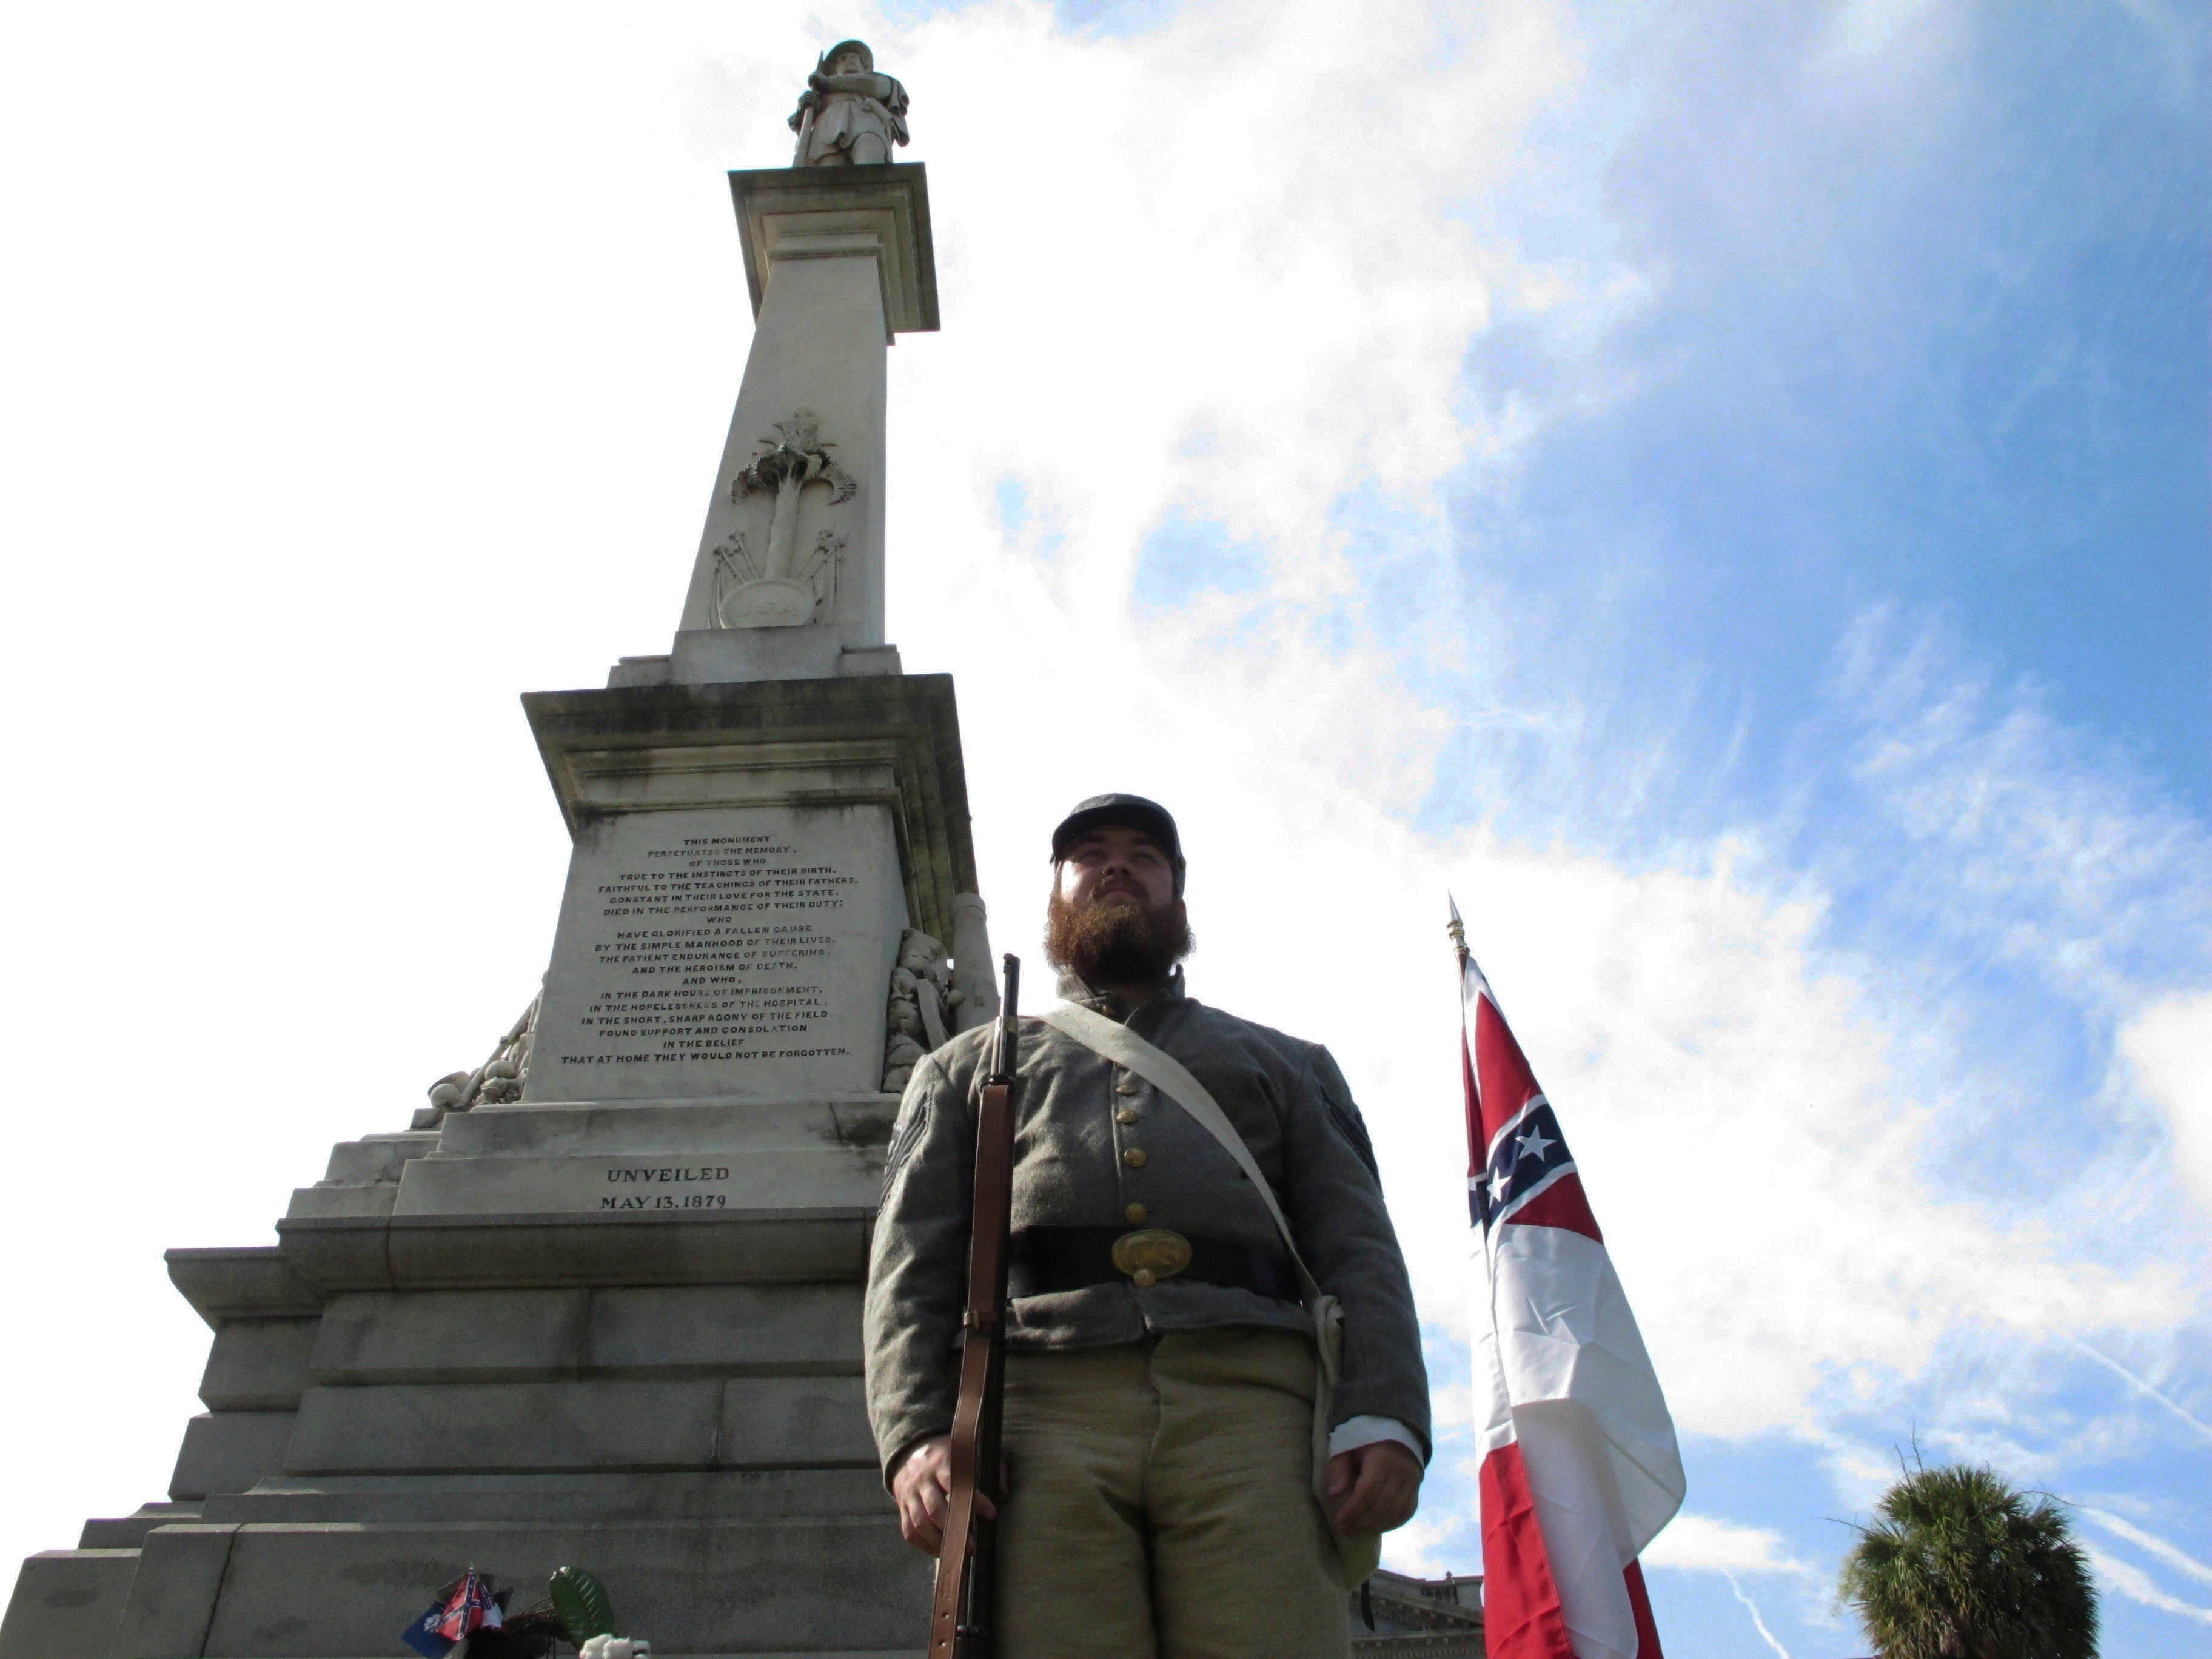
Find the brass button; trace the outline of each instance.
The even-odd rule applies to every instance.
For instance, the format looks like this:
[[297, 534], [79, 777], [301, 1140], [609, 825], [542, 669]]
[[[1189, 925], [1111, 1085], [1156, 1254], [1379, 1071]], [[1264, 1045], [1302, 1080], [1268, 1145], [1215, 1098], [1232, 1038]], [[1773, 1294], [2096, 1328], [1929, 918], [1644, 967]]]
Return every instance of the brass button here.
[[1131, 1274], [1132, 1280], [1138, 1287], [1147, 1288], [1157, 1283], [1157, 1276], [1152, 1270], [1146, 1268], [1139, 1268]]
[[1147, 1161], [1147, 1155], [1142, 1148], [1134, 1146], [1126, 1149], [1122, 1155], [1125, 1164], [1132, 1168], [1142, 1168]]
[[1148, 1215], [1147, 1206], [1141, 1203], [1131, 1203], [1125, 1207], [1125, 1218], [1131, 1225], [1141, 1225], [1146, 1221]]
[[1139, 1121], [1141, 1115], [1134, 1109], [1124, 1108], [1115, 1114], [1115, 1121], [1125, 1126], [1133, 1124]]
[[1116, 1093], [1124, 1096], [1132, 1096], [1139, 1092], [1139, 1085], [1133, 1079], [1124, 1079], [1116, 1085]]

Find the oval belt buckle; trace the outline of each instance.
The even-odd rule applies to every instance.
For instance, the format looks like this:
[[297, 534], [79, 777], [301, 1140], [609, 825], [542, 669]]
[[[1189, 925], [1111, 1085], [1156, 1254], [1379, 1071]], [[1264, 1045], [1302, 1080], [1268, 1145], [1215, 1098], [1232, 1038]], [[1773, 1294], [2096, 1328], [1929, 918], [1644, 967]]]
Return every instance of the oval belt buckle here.
[[1187, 1269], [1192, 1259], [1192, 1246], [1186, 1237], [1168, 1229], [1149, 1228], [1127, 1233], [1116, 1239], [1112, 1248], [1112, 1264], [1140, 1287], [1150, 1287], [1162, 1279], [1171, 1277]]

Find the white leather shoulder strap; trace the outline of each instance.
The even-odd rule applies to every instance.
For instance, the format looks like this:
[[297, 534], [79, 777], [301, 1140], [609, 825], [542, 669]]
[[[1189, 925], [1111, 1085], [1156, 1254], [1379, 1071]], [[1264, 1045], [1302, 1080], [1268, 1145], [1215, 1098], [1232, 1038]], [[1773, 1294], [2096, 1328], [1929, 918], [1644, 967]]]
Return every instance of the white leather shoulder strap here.
[[1237, 1129], [1203, 1085], [1182, 1064], [1123, 1025], [1090, 1009], [1062, 1001], [1042, 1012], [1042, 1020], [1153, 1085], [1181, 1106], [1223, 1146], [1243, 1172], [1266, 1205], [1282, 1237], [1304, 1296], [1310, 1304], [1320, 1296], [1319, 1289], [1299, 1255], [1290, 1225], [1270, 1185]]

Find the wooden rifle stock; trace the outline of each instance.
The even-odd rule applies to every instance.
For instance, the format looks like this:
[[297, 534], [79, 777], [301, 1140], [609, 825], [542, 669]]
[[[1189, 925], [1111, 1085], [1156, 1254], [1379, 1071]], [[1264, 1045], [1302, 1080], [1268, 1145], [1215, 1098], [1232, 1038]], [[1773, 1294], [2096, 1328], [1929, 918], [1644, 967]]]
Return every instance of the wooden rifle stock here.
[[928, 1659], [988, 1659], [992, 1649], [994, 1581], [994, 1525], [977, 1511], [979, 1493], [995, 1506], [1002, 1502], [1001, 1414], [1013, 1144], [1012, 1089], [1018, 1036], [1018, 958], [1005, 956], [1003, 1005], [991, 1071], [987, 1075], [977, 1119], [967, 1303], [963, 1322], [957, 1399], [950, 1444], [951, 1490], [939, 1554]]

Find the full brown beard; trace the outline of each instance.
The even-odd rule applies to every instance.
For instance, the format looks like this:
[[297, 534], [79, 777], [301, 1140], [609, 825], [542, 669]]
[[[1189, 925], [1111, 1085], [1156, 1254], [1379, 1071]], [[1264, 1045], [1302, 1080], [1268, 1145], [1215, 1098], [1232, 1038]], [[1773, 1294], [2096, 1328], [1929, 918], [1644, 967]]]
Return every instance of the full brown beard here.
[[1154, 985], [1164, 981], [1175, 967], [1194, 946], [1182, 901], [1154, 909], [1133, 896], [1116, 894], [1076, 907], [1054, 890], [1048, 899], [1046, 952], [1048, 963], [1094, 987]]

